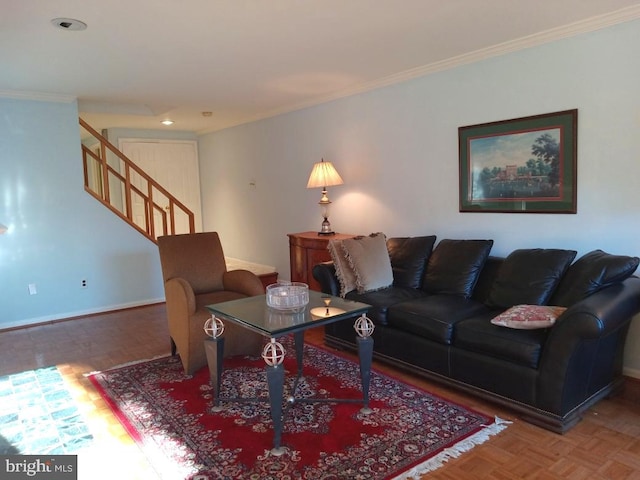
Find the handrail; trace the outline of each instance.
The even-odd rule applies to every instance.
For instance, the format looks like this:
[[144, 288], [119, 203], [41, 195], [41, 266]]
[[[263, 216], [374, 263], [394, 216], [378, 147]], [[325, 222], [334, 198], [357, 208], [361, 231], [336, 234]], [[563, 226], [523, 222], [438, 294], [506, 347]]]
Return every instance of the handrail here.
[[[181, 213], [187, 216], [189, 225], [189, 232], [179, 233], [195, 233], [195, 217], [194, 213], [95, 130], [80, 117], [79, 124], [100, 142], [100, 155], [96, 155], [90, 148], [82, 145], [85, 190], [150, 240], [156, 242], [157, 237], [163, 235], [176, 234], [176, 215]], [[140, 198], [144, 205], [144, 218], [143, 225], [139, 225], [134, 218], [133, 198]], [[131, 183], [132, 177], [132, 171], [147, 182], [146, 192]], [[112, 188], [120, 189], [124, 202], [124, 207], [118, 207], [112, 198]], [[122, 172], [110, 165], [107, 159], [107, 149], [119, 159]], [[163, 196], [169, 201], [166, 207], [157, 202], [155, 196]], [[90, 162], [94, 162], [96, 173], [100, 172], [95, 177], [91, 176]], [[156, 233], [155, 215], [159, 215], [160, 231]], [[115, 186], [110, 184], [112, 178], [116, 182]]]

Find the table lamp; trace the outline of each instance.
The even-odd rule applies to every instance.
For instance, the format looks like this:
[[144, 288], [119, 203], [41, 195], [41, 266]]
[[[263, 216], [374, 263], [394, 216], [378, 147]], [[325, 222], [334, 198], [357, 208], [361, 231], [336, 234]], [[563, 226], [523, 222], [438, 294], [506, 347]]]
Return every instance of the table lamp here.
[[321, 229], [318, 233], [320, 235], [332, 235], [336, 233], [331, 228], [330, 222], [328, 221], [330, 201], [327, 196], [327, 187], [341, 185], [344, 183], [342, 179], [331, 162], [326, 162], [322, 159], [321, 161], [314, 164], [313, 168], [308, 181], [307, 188], [322, 188], [322, 196], [320, 201], [318, 202], [321, 208], [321, 214], [323, 218]]

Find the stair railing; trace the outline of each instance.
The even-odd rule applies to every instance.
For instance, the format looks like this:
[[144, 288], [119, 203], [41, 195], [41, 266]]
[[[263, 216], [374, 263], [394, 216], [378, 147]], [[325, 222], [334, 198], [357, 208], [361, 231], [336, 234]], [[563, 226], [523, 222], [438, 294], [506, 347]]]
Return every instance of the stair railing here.
[[[180, 233], [195, 233], [195, 218], [194, 213], [127, 157], [81, 118], [78, 123], [97, 141], [83, 141], [82, 150], [84, 173], [84, 185], [86, 191], [141, 233], [155, 243], [158, 236]], [[178, 215], [188, 223], [188, 232], [176, 232]], [[134, 215], [134, 201], [142, 205], [142, 215]], [[142, 187], [137, 186], [132, 183], [134, 175], [138, 175], [137, 180]], [[160, 204], [164, 200], [166, 205]]]

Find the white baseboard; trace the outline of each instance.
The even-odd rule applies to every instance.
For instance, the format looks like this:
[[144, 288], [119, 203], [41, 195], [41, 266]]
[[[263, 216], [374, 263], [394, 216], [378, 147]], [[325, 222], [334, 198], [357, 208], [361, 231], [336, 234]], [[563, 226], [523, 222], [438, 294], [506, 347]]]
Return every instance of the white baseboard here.
[[28, 319], [8, 323], [0, 324], [0, 331], [14, 328], [31, 326], [61, 320], [69, 319], [77, 317], [103, 313], [107, 313], [113, 311], [155, 304], [164, 302], [165, 298], [157, 298], [133, 302], [96, 308], [92, 309], [67, 312]]
[[623, 368], [623, 375], [629, 377], [633, 378], [638, 379], [640, 380], [640, 370], [632, 368], [624, 367]]

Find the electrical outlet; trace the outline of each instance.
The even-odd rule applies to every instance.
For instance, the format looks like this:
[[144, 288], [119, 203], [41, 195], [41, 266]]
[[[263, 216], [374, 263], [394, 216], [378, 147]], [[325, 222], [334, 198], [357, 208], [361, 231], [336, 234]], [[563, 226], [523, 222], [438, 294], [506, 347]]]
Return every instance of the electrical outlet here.
[[88, 284], [86, 279], [82, 279], [81, 282], [81, 288], [83, 288], [83, 289], [88, 287]]
[[30, 295], [36, 295], [37, 293], [37, 288], [35, 283], [30, 283], [32, 284], [28, 284], [28, 290]]

